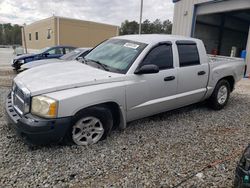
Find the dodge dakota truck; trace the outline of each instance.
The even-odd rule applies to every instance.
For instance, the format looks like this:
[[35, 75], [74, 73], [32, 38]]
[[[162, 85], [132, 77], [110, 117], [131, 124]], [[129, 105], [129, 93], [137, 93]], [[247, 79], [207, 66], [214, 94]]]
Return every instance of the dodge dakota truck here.
[[98, 45], [86, 56], [78, 62], [74, 61], [63, 64], [58, 63], [45, 65], [33, 68], [21, 73], [14, 78], [12, 89], [6, 100], [6, 110], [11, 123], [20, 135], [33, 144], [42, 144], [59, 141], [70, 141], [78, 145], [87, 145], [96, 143], [101, 140], [106, 138], [114, 127], [124, 129], [128, 122], [202, 101], [207, 100], [209, 105], [216, 110], [222, 109], [227, 103], [236, 83], [243, 77], [245, 64], [242, 59], [236, 58], [208, 56], [202, 41], [198, 39], [169, 35], [154, 35], [134, 35], [120, 36], [109, 39]]

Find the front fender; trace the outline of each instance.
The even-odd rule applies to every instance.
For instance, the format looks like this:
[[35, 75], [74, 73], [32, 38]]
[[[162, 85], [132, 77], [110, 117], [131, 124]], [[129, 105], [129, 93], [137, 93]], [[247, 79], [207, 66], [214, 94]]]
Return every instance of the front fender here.
[[120, 111], [121, 119], [120, 119], [123, 123], [120, 128], [125, 128], [126, 124], [126, 112], [125, 91], [125, 87], [123, 82], [113, 82], [111, 83], [100, 84], [89, 86], [69, 89], [46, 94], [46, 96], [53, 98], [57, 100], [59, 104], [58, 111], [58, 117], [64, 117], [73, 116], [79, 111], [85, 108], [96, 105], [105, 103], [112, 102], [116, 103], [119, 107]]

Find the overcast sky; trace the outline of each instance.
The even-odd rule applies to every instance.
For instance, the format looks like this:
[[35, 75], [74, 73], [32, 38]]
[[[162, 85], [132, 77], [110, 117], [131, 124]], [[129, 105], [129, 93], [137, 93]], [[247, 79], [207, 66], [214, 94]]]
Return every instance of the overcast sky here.
[[[117, 25], [120, 25], [126, 18], [130, 21], [134, 20], [139, 21], [140, 0], [0, 0], [0, 23], [4, 23], [21, 24], [25, 23], [28, 24], [38, 20], [43, 19], [49, 17], [53, 15], [73, 18], [93, 21]], [[162, 20], [168, 19], [172, 20], [173, 16], [173, 9], [174, 5], [171, 0], [144, 0], [143, 20], [148, 19], [152, 21], [158, 18]]]

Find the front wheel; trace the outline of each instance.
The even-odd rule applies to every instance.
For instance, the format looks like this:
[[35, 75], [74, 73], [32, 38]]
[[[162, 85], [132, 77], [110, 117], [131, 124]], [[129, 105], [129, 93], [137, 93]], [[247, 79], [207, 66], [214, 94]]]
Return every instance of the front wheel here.
[[78, 114], [77, 114], [74, 122], [72, 127], [71, 136], [73, 142], [78, 145], [89, 145], [94, 144], [101, 140], [105, 139], [109, 133], [113, 125], [113, 121], [112, 114], [109, 109], [108, 109], [104, 107], [100, 107], [96, 106], [98, 107], [92, 107], [84, 110]]
[[210, 107], [216, 110], [220, 110], [221, 109], [225, 107], [227, 103], [230, 95], [230, 85], [227, 80], [222, 80], [218, 82], [211, 96], [208, 101]]

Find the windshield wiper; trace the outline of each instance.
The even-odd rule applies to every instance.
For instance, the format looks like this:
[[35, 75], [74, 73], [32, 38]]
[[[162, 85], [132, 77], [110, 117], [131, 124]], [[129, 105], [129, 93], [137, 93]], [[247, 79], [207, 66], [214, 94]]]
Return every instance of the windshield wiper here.
[[107, 65], [104, 64], [99, 62], [99, 61], [94, 60], [90, 59], [85, 59], [84, 57], [85, 63], [89, 61], [92, 62], [93, 62], [101, 66], [102, 68], [103, 69], [107, 71], [111, 71], [110, 70]]

